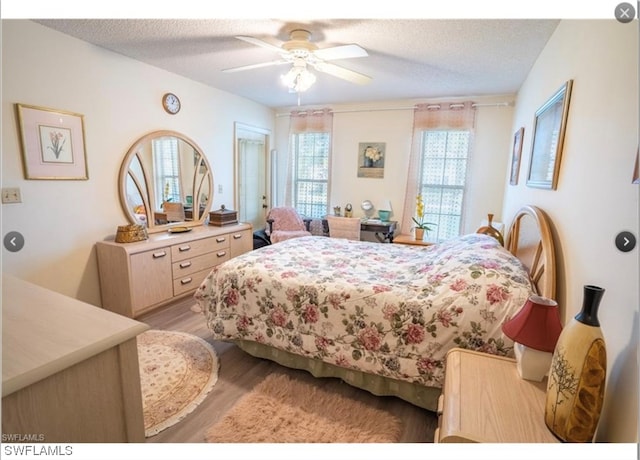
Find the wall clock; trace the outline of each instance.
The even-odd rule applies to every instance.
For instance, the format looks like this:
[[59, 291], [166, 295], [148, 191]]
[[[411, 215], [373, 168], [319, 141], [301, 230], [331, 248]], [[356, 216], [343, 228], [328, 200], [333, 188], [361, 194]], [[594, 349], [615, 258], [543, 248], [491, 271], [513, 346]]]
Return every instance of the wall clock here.
[[171, 93], [166, 93], [162, 99], [162, 104], [165, 111], [170, 114], [175, 114], [179, 112], [181, 105], [179, 98], [175, 94]]

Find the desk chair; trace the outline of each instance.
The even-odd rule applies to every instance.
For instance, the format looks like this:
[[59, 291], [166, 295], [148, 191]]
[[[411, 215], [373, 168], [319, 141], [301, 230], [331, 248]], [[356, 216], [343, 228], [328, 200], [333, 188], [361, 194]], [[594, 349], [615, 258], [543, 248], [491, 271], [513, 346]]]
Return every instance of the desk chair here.
[[352, 218], [332, 216], [327, 216], [326, 218], [328, 222], [329, 230], [329, 236], [335, 238], [342, 238], [359, 241], [360, 240], [361, 224], [361, 218]]
[[182, 222], [186, 221], [184, 208], [182, 203], [176, 202], [163, 202], [163, 210], [166, 215], [166, 220], [168, 223], [173, 222]]

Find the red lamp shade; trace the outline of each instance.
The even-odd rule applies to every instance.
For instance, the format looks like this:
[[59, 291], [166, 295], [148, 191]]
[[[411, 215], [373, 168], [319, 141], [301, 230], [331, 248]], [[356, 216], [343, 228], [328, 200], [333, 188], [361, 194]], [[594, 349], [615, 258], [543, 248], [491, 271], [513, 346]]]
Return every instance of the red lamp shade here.
[[550, 299], [532, 294], [520, 311], [512, 318], [502, 325], [502, 331], [513, 341], [534, 349], [541, 351], [553, 353], [560, 334], [562, 329], [559, 314], [559, 310], [556, 302]]

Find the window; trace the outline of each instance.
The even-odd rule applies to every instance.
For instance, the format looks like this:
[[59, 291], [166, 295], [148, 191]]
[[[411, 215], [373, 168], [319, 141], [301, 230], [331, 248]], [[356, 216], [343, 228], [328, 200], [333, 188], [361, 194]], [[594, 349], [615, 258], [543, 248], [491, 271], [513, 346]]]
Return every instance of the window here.
[[155, 188], [156, 192], [156, 202], [160, 204], [166, 201], [177, 202], [181, 202], [180, 180], [178, 146], [178, 139], [174, 138], [162, 138], [153, 140], [153, 153], [156, 184]]
[[418, 192], [422, 194], [426, 215], [426, 220], [437, 224], [429, 234], [429, 240], [440, 241], [459, 235], [461, 231], [470, 137], [470, 132], [466, 130], [428, 130], [422, 132], [420, 174]]
[[313, 218], [321, 218], [326, 215], [328, 206], [330, 134], [326, 132], [305, 132], [291, 135], [293, 156], [292, 171], [292, 206], [303, 216]]

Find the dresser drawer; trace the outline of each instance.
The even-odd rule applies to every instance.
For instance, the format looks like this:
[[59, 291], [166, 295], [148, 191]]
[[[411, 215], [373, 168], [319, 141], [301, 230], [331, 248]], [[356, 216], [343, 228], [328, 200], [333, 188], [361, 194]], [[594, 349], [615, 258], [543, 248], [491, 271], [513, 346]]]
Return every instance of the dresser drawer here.
[[231, 255], [232, 258], [247, 252], [251, 251], [253, 248], [253, 235], [251, 230], [241, 230], [243, 231], [234, 232], [229, 234]]
[[220, 259], [225, 257], [227, 252], [226, 248], [216, 252], [212, 252], [173, 263], [172, 266], [173, 279], [183, 278], [196, 272], [207, 269], [211, 269], [213, 266], [218, 264]]
[[174, 245], [171, 248], [172, 261], [175, 262], [195, 257], [209, 252], [213, 252], [229, 248], [229, 235], [221, 235], [213, 237], [196, 240]]
[[174, 297], [179, 295], [196, 289], [210, 272], [211, 268], [203, 270], [194, 273], [174, 280], [173, 285]]

